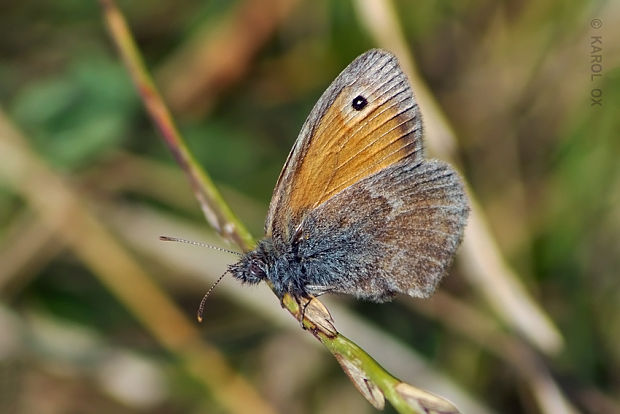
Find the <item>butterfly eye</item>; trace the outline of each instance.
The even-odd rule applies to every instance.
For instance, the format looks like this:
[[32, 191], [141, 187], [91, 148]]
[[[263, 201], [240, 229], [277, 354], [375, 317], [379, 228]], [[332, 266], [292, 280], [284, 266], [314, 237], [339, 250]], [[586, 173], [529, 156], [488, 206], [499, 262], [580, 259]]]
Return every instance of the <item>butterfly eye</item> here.
[[367, 99], [360, 95], [359, 95], [352, 100], [352, 106], [355, 110], [360, 111], [364, 108], [365, 108], [368, 103]]
[[251, 263], [249, 269], [250, 274], [251, 276], [256, 278], [263, 279], [265, 275], [264, 272], [259, 265], [255, 263]]

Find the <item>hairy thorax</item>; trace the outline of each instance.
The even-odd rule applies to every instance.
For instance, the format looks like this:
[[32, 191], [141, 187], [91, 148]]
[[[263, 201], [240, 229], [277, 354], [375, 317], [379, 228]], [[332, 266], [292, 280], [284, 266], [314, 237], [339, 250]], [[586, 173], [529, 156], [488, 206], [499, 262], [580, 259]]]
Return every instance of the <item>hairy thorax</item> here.
[[229, 268], [233, 276], [245, 283], [254, 284], [264, 280], [270, 281], [273, 285], [276, 294], [281, 298], [287, 292], [296, 297], [308, 297], [309, 293], [306, 288], [308, 284], [306, 264], [307, 258], [303, 257], [299, 252], [297, 243], [292, 243], [282, 251], [277, 251], [271, 239], [267, 237], [258, 243], [256, 249], [244, 255], [240, 261]]

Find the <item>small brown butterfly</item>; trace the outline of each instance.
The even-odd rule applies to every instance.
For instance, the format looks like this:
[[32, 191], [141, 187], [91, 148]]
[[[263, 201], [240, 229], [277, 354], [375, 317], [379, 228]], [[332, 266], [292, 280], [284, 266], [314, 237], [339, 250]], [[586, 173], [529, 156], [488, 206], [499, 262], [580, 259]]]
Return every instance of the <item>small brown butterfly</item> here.
[[287, 293], [298, 299], [329, 292], [342, 293], [377, 302], [389, 300], [398, 292], [417, 297], [429, 297], [446, 271], [461, 240], [468, 213], [468, 202], [460, 179], [455, 170], [443, 162], [424, 159], [421, 115], [407, 78], [393, 55], [383, 50], [370, 50], [357, 58], [341, 73], [324, 93], [310, 113], [288, 157], [275, 187], [265, 226], [265, 239], [228, 269], [237, 279], [251, 284], [270, 279], [280, 299]]

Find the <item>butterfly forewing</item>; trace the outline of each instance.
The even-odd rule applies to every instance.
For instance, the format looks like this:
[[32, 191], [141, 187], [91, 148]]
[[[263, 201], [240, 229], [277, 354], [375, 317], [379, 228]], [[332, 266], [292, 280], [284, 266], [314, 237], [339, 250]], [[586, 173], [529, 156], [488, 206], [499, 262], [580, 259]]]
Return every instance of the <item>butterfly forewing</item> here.
[[[419, 112], [406, 76], [401, 70], [395, 57], [386, 51], [371, 50], [355, 60], [336, 78], [317, 103], [307, 119], [283, 169], [275, 188], [266, 223], [266, 233], [275, 239], [288, 239], [310, 210], [320, 205], [351, 185], [384, 169], [405, 158], [422, 159], [421, 122]], [[356, 100], [366, 103], [363, 105], [354, 105]]]

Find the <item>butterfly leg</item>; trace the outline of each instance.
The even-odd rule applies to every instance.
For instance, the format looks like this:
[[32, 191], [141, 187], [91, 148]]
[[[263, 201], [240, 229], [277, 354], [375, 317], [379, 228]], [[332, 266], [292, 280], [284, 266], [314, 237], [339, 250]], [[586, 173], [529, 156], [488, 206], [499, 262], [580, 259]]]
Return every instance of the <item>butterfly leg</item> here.
[[299, 321], [304, 329], [303, 321], [305, 317], [306, 310], [311, 302], [316, 298], [332, 291], [332, 288], [326, 286], [312, 285], [308, 285], [304, 288], [309, 292], [307, 297], [303, 297], [306, 299], [306, 303], [302, 307], [298, 297], [296, 298], [297, 302], [300, 306], [302, 310]]
[[305, 317], [305, 313], [308, 306], [310, 304], [314, 297], [310, 296], [305, 298], [306, 299], [306, 303], [302, 305], [301, 304], [299, 300], [298, 301], [299, 306], [300, 304], [301, 312], [299, 322], [300, 322], [302, 329], [306, 329], [303, 323], [303, 321]]
[[329, 293], [333, 291], [333, 288], [328, 286], [314, 285], [308, 285], [304, 288], [314, 297], [318, 297], [323, 295], [324, 294]]
[[300, 310], [298, 321], [300, 324], [301, 328], [305, 330], [306, 328], [303, 323], [305, 316], [306, 311], [308, 307], [312, 301], [316, 296], [311, 295], [305, 296], [299, 296], [295, 295], [293, 296]]

